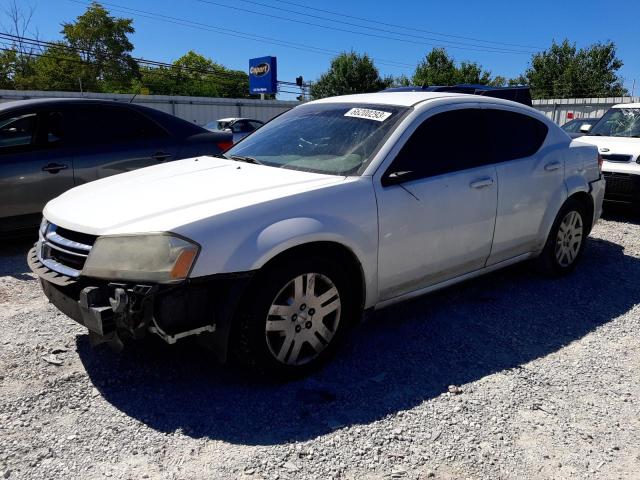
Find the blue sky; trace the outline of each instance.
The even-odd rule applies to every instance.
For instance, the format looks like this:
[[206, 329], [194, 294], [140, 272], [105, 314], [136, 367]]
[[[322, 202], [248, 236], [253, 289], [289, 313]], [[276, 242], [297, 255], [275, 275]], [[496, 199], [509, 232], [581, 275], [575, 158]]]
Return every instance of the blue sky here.
[[[447, 8], [447, 1], [411, 0], [400, 2], [347, 1], [273, 0], [110, 0], [103, 3], [116, 15], [134, 18], [136, 56], [154, 60], [173, 61], [191, 48], [231, 68], [247, 70], [248, 58], [269, 55], [278, 56], [279, 80], [293, 81], [299, 74], [312, 81], [328, 68], [331, 54], [319, 53], [317, 49], [332, 52], [351, 50], [367, 53], [374, 58], [382, 74], [411, 74], [416, 63], [434, 46], [446, 46], [455, 59], [477, 61], [497, 75], [515, 76], [525, 70], [530, 59], [530, 52], [548, 47], [551, 41], [568, 38], [580, 47], [599, 41], [613, 40], [617, 44], [619, 57], [626, 63], [621, 72], [628, 89], [637, 78], [636, 93], [640, 92], [640, 1], [620, 0], [613, 5], [594, 0], [569, 1], [557, 0], [539, 0], [532, 2], [514, 2], [510, 0], [457, 1], [455, 7]], [[85, 0], [18, 0], [21, 5], [32, 5], [35, 9], [32, 26], [44, 40], [59, 39], [62, 22], [72, 20], [86, 9]], [[198, 23], [199, 29], [158, 20], [139, 13], [119, 11], [116, 5]], [[297, 49], [263, 40], [240, 38], [244, 35], [267, 37], [301, 47]], [[361, 17], [383, 23], [367, 23], [353, 17]], [[297, 23], [266, 15], [297, 19]], [[374, 29], [364, 29], [347, 23], [370, 26]], [[330, 18], [344, 23], [331, 22], [317, 17]], [[291, 11], [306, 13], [317, 18], [296, 14]], [[405, 39], [400, 41], [382, 37], [394, 37]], [[332, 15], [319, 9], [343, 14]], [[215, 27], [226, 29], [227, 36]], [[0, 0], [0, 4], [7, 4], [8, 0]], [[323, 28], [309, 23], [332, 27]]]

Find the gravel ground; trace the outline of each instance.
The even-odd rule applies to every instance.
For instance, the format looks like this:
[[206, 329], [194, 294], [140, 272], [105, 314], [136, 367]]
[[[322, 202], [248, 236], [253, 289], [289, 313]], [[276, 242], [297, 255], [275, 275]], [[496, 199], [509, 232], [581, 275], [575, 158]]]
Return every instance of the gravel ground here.
[[514, 478], [639, 479], [640, 472], [640, 217], [629, 212], [615, 213], [595, 228], [581, 265], [571, 276], [557, 280], [542, 279], [521, 265], [381, 312], [359, 328], [346, 348], [324, 370], [306, 380], [277, 385], [248, 378], [215, 363], [212, 355], [187, 342], [171, 347], [152, 340], [134, 345], [118, 355], [107, 348], [91, 349], [86, 332], [47, 303], [23, 258], [29, 242], [3, 244], [0, 261], [0, 479], [122, 478], [127, 479], [253, 479]]

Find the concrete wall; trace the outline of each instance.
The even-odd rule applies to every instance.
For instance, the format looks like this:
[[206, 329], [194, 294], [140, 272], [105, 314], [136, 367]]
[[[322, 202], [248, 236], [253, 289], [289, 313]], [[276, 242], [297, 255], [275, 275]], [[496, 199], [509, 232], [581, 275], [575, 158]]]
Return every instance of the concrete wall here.
[[[137, 95], [132, 102], [170, 113], [191, 122], [201, 125], [213, 120], [226, 117], [248, 117], [266, 121], [300, 103], [295, 101], [260, 100], [154, 95]], [[533, 106], [560, 125], [568, 121], [571, 113], [576, 118], [596, 118], [601, 116], [613, 105], [621, 103], [640, 102], [640, 97], [613, 97], [607, 98], [563, 99], [534, 100]], [[0, 102], [31, 98], [61, 97], [109, 99], [118, 101], [129, 102], [133, 96], [129, 94], [113, 94], [65, 92], [0, 90]]]
[[[241, 99], [152, 95], [137, 95], [132, 102], [173, 114], [188, 121], [201, 125], [213, 120], [228, 117], [246, 117], [266, 121], [283, 112], [299, 104], [299, 102], [289, 101]], [[129, 102], [133, 96], [129, 94], [114, 94], [65, 92], [0, 90], [0, 103], [15, 100], [35, 98], [84, 98], [107, 99], [125, 102]]]
[[613, 105], [624, 103], [640, 102], [640, 97], [611, 97], [607, 98], [558, 99], [534, 100], [533, 107], [542, 112], [549, 118], [561, 125], [570, 120], [569, 115], [571, 112], [575, 118], [599, 118]]

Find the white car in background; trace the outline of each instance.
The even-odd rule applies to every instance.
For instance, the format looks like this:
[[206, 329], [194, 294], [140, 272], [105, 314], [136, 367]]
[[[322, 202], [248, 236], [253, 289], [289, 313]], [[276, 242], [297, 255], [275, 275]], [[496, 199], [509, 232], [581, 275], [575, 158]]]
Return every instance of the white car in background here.
[[603, 171], [606, 182], [606, 199], [630, 203], [640, 203], [640, 103], [628, 103], [614, 106], [579, 140], [597, 146], [604, 160]]
[[233, 140], [234, 144], [238, 142], [249, 134], [262, 127], [266, 123], [259, 120], [244, 118], [225, 118], [205, 124], [205, 128], [211, 131], [231, 131], [233, 135]]
[[505, 100], [464, 94], [424, 92], [385, 92], [323, 99], [296, 107], [275, 119], [218, 158], [204, 156], [160, 165], [79, 186], [47, 204], [38, 242], [28, 255], [29, 265], [40, 278], [45, 294], [60, 310], [87, 327], [94, 342], [117, 342], [122, 335], [136, 338], [152, 332], [169, 343], [194, 335], [225, 359], [229, 357], [274, 374], [298, 374], [316, 366], [331, 353], [366, 310], [384, 307], [524, 260], [535, 259], [541, 268], [554, 276], [572, 271], [580, 258], [590, 230], [600, 216], [604, 189], [596, 147], [570, 140], [558, 126], [531, 108]]

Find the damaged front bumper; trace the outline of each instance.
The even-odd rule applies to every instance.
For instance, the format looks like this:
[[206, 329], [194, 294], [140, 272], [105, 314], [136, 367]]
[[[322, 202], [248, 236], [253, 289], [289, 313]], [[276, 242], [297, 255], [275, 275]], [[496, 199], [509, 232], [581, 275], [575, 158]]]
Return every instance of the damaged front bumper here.
[[28, 262], [31, 269], [39, 278], [45, 295], [60, 311], [88, 329], [94, 343], [118, 341], [122, 334], [135, 339], [140, 338], [149, 333], [155, 334], [171, 345], [181, 338], [197, 335], [200, 342], [214, 350], [221, 361], [226, 360], [228, 339], [234, 314], [244, 291], [252, 276], [252, 272], [216, 275], [188, 280], [176, 285], [158, 285], [102, 281], [85, 277], [71, 278], [50, 269], [39, 260], [35, 247], [28, 253]]

